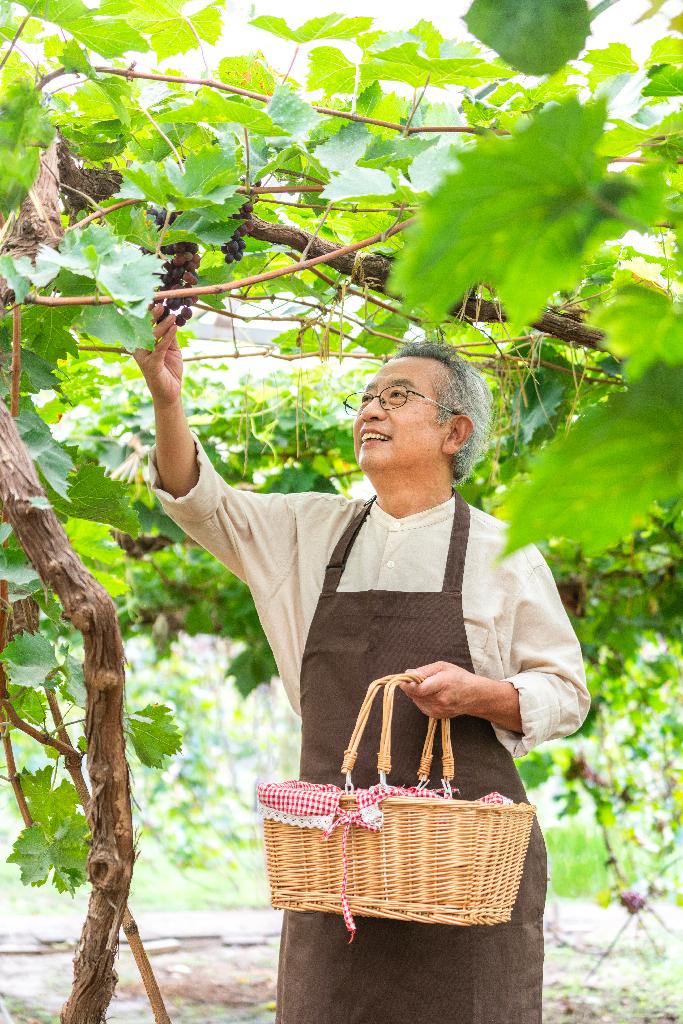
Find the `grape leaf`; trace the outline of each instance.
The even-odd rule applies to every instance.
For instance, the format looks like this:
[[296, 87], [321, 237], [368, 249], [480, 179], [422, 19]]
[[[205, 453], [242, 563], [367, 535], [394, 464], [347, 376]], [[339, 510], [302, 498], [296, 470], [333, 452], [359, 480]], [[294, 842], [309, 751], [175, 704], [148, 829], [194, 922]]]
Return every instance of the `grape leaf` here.
[[99, 340], [108, 345], [124, 347], [129, 353], [140, 347], [153, 350], [154, 342], [150, 323], [148, 319], [130, 315], [112, 305], [104, 305], [85, 306], [81, 308], [78, 319], [81, 330], [95, 340]]
[[240, 88], [267, 94], [272, 92], [275, 86], [275, 79], [267, 66], [253, 54], [248, 57], [242, 56], [226, 57], [221, 60], [218, 66], [218, 77], [223, 83], [240, 87]]
[[513, 71], [501, 62], [486, 59], [482, 56], [431, 58], [424, 56], [420, 51], [420, 43], [405, 42], [400, 45], [374, 52], [372, 61], [361, 65], [361, 79], [364, 85], [374, 80], [385, 80], [403, 82], [418, 88], [424, 86], [428, 78], [430, 86], [445, 86], [449, 85], [474, 86], [482, 82], [513, 77]]
[[44, 693], [40, 690], [24, 686], [17, 686], [10, 684], [8, 688], [9, 695], [12, 706], [17, 715], [24, 720], [44, 728], [45, 724], [48, 705]]
[[650, 67], [654, 65], [665, 64], [679, 64], [683, 63], [683, 39], [679, 36], [669, 36], [656, 40], [649, 55], [645, 61], [645, 66]]
[[332, 201], [354, 197], [379, 196], [388, 195], [394, 192], [394, 185], [390, 177], [385, 172], [378, 169], [351, 166], [348, 170], [334, 176], [330, 182], [320, 194], [321, 198]]
[[102, 466], [90, 463], [84, 463], [70, 477], [67, 499], [63, 499], [48, 486], [48, 495], [56, 511], [65, 515], [108, 524], [137, 537], [139, 530], [138, 518], [131, 506], [126, 485], [106, 477]]
[[[148, 47], [143, 37], [123, 19], [101, 18], [94, 18], [90, 10], [85, 17], [71, 21], [65, 26], [75, 39], [89, 49], [108, 59], [123, 56], [130, 51], [141, 53], [146, 52]], [[53, 4], [52, 9], [58, 9], [57, 5]]]
[[86, 881], [86, 864], [88, 849], [86, 841], [89, 832], [86, 820], [83, 815], [77, 813], [61, 821], [58, 829], [51, 834], [38, 823], [23, 829], [13, 846], [8, 862], [17, 864], [20, 868], [22, 884], [39, 887], [47, 881], [50, 870], [54, 868], [53, 883], [58, 891], [74, 893], [76, 889]]
[[142, 763], [150, 767], [163, 768], [171, 756], [182, 749], [182, 738], [169, 707], [159, 704], [150, 704], [140, 711], [126, 716], [130, 738], [136, 753]]
[[32, 410], [24, 408], [15, 422], [19, 433], [31, 456], [45, 478], [57, 492], [64, 497], [67, 492], [67, 475], [73, 470], [73, 460], [64, 447], [55, 441], [48, 425]]
[[[607, 333], [603, 346], [620, 358], [628, 357], [627, 371], [631, 379], [639, 378], [648, 367], [657, 362], [673, 365], [683, 363], [683, 319], [680, 304], [674, 304], [666, 294], [655, 288], [632, 284], [619, 290], [610, 303], [596, 309], [591, 316], [591, 323]], [[643, 324], [647, 324], [647, 330], [643, 331]]]
[[16, 601], [42, 589], [42, 583], [38, 574], [30, 564], [23, 551], [12, 548], [1, 548], [0, 553], [0, 578], [9, 582], [9, 601]]
[[6, 666], [9, 677], [13, 684], [37, 687], [45, 685], [54, 686], [54, 681], [46, 682], [47, 675], [58, 667], [53, 646], [42, 634], [22, 632], [13, 638], [0, 653], [0, 658]]
[[649, 83], [642, 91], [642, 96], [675, 96], [683, 94], [683, 68], [664, 65], [660, 67], [651, 69]]
[[477, 281], [486, 280], [496, 287], [509, 316], [530, 323], [556, 289], [574, 286], [586, 250], [600, 241], [597, 228], [604, 232], [618, 225], [609, 216], [619, 217], [621, 208], [633, 215], [640, 203], [648, 204], [655, 192], [661, 197], [660, 181], [650, 177], [641, 189], [636, 179], [622, 175], [604, 176], [593, 150], [602, 133], [604, 101], [582, 107], [574, 98], [541, 110], [525, 128], [518, 129], [511, 139], [485, 139], [476, 148], [458, 152], [460, 166], [424, 204], [418, 225], [407, 234], [404, 249], [395, 266], [390, 286], [412, 303], [421, 305], [438, 319]]
[[[356, 67], [338, 48], [321, 46], [313, 49], [309, 55], [309, 68], [307, 82], [308, 91], [323, 89], [326, 96], [330, 96], [336, 93], [353, 94], [356, 76]], [[361, 76], [361, 80], [364, 86], [365, 81]]]
[[61, 668], [61, 679], [58, 685], [60, 692], [65, 699], [74, 703], [79, 707], [85, 709], [87, 704], [87, 692], [85, 684], [83, 666], [82, 661], [68, 654]]
[[286, 135], [286, 131], [275, 124], [265, 111], [249, 104], [250, 102], [227, 98], [213, 90], [199, 89], [192, 102], [159, 113], [157, 121], [188, 124], [203, 123], [211, 125], [230, 123], [241, 125], [258, 134], [273, 135]]
[[587, 76], [589, 84], [594, 88], [604, 81], [617, 75], [626, 73], [633, 74], [637, 72], [638, 66], [632, 56], [630, 49], [623, 43], [611, 42], [608, 47], [602, 49], [589, 51], [581, 57], [581, 61], [590, 65], [591, 69]]
[[38, 172], [41, 147], [49, 146], [55, 130], [48, 118], [38, 93], [31, 82], [24, 80], [11, 81], [4, 85], [0, 105], [0, 207], [6, 215], [12, 210], [17, 209], [31, 186]]
[[464, 18], [467, 28], [475, 37], [491, 47], [513, 67], [526, 74], [535, 75], [551, 74], [580, 53], [590, 30], [590, 15], [585, 0], [544, 0], [540, 4], [532, 0], [474, 0]]
[[218, 41], [221, 30], [221, 20], [222, 0], [212, 0], [198, 10], [189, 13], [196, 5], [185, 0], [155, 0], [154, 4], [146, 0], [105, 0], [100, 6], [100, 12], [124, 16], [131, 26], [150, 38], [159, 60], [194, 49], [199, 45], [198, 38], [212, 44]]
[[22, 316], [22, 331], [25, 343], [29, 349], [49, 364], [56, 364], [59, 359], [63, 359], [68, 355], [77, 356], [78, 348], [76, 338], [71, 334], [69, 329], [75, 318], [77, 310], [72, 307], [33, 306], [25, 309]]
[[250, 24], [279, 37], [299, 43], [306, 43], [321, 39], [332, 39], [355, 40], [358, 34], [369, 29], [373, 19], [369, 17], [346, 17], [335, 12], [326, 16], [310, 19], [297, 29], [291, 29], [285, 19], [268, 15], [258, 17], [252, 20]]
[[357, 123], [351, 123], [342, 127], [332, 138], [315, 149], [315, 157], [327, 170], [340, 173], [356, 163], [363, 157], [372, 139], [371, 133], [365, 125]]
[[53, 788], [52, 783], [53, 768], [49, 765], [32, 772], [24, 768], [20, 774], [22, 788], [28, 804], [32, 819], [49, 831], [55, 831], [63, 818], [75, 812], [79, 807], [78, 794], [73, 784], [64, 778], [57, 787]]
[[442, 182], [447, 175], [457, 169], [457, 157], [454, 145], [432, 146], [416, 156], [410, 164], [409, 174], [411, 183], [417, 192], [433, 192]]
[[532, 482], [518, 481], [512, 488], [502, 511], [511, 519], [504, 556], [529, 543], [544, 540], [549, 536], [564, 537], [581, 544], [586, 555], [598, 554], [645, 523], [653, 500], [666, 500], [680, 493], [683, 482], [683, 406], [679, 400], [683, 390], [683, 366], [669, 367], [660, 363], [650, 369], [627, 390], [592, 408], [574, 425], [570, 434], [555, 438], [534, 461]]
[[179, 195], [189, 198], [195, 197], [203, 199], [205, 203], [221, 203], [235, 193], [238, 182], [238, 172], [234, 152], [226, 153], [225, 149], [217, 144], [195, 150], [188, 156], [182, 173], [176, 162], [169, 160], [165, 163], [169, 180]]
[[299, 141], [305, 140], [311, 131], [321, 123], [321, 117], [303, 100], [295, 93], [284, 85], [277, 85], [273, 95], [266, 109], [273, 122], [283, 128]]
[[77, 274], [94, 280], [97, 286], [132, 314], [141, 317], [146, 315], [148, 305], [159, 286], [159, 278], [162, 273], [161, 261], [155, 255], [142, 253], [136, 246], [118, 240], [108, 227], [91, 224], [84, 229], [76, 228], [67, 234], [57, 250], [44, 244], [39, 247], [36, 262], [36, 268], [63, 267]]
[[36, 269], [27, 257], [18, 257], [0, 256], [0, 275], [4, 277], [12, 288], [17, 302], [23, 302], [30, 288], [30, 283], [34, 283], [40, 287], [44, 286], [55, 277], [57, 272], [56, 268], [45, 268], [41, 271]]
[[241, 695], [245, 697], [258, 686], [269, 680], [277, 671], [273, 657], [268, 647], [257, 651], [251, 649], [243, 651], [233, 659], [229, 667], [229, 675], [234, 678], [236, 688]]

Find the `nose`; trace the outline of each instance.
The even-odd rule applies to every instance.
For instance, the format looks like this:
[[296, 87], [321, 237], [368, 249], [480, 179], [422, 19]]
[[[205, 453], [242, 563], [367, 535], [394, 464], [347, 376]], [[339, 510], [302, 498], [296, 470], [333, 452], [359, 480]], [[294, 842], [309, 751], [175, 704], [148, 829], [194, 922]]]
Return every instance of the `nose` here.
[[376, 417], [378, 415], [383, 415], [387, 411], [381, 406], [379, 395], [375, 395], [372, 400], [364, 405], [359, 411], [358, 416], [360, 420], [365, 420]]

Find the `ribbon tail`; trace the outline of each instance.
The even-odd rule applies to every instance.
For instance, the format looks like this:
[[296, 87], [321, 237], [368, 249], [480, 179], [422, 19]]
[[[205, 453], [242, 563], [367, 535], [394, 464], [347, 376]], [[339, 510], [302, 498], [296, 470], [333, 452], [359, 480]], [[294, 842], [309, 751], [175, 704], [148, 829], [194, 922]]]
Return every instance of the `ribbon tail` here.
[[348, 821], [344, 825], [342, 837], [343, 872], [341, 897], [342, 911], [347, 929], [351, 934], [349, 940], [349, 944], [354, 940], [356, 929], [355, 922], [348, 902], [347, 893], [348, 864], [347, 849], [347, 840], [349, 831], [352, 823]]

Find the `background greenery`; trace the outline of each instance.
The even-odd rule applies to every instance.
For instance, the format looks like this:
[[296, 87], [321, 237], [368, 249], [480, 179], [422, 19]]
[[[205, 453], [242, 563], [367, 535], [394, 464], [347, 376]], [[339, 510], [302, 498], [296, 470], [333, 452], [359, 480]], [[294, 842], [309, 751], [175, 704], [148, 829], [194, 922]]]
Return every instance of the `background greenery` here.
[[[239, 290], [241, 315], [296, 317], [274, 339], [266, 372], [236, 380], [230, 356], [216, 359], [195, 320], [181, 333], [182, 345], [207, 357], [185, 365], [184, 406], [214, 465], [231, 483], [260, 491], [329, 490], [349, 495], [360, 478], [340, 401], [404, 338], [442, 337], [485, 372], [495, 396], [496, 428], [490, 451], [461, 491], [468, 501], [511, 522], [510, 549], [533, 540], [547, 557], [583, 648], [593, 706], [578, 736], [531, 752], [518, 766], [533, 797], [539, 786], [561, 824], [548, 834], [558, 890], [608, 900], [636, 886], [646, 895], [676, 895], [681, 841], [681, 526], [683, 333], [680, 313], [681, 19], [640, 66], [622, 42], [592, 49], [586, 4], [572, 3], [558, 33], [533, 20], [517, 33], [512, 15], [500, 24], [497, 3], [476, 0], [465, 21], [480, 43], [445, 38], [426, 20], [404, 33], [381, 32], [365, 17], [324, 16], [293, 30], [282, 18], [257, 18], [261, 29], [309, 49], [305, 79], [280, 82], [260, 53], [224, 59], [210, 72], [217, 82], [272, 95], [267, 102], [201, 87], [116, 76], [136, 53], [136, 68], [181, 75], [183, 53], [221, 35], [219, 2], [187, 16], [181, 2], [106, 0], [93, 12], [76, 1], [34, 7], [0, 3], [2, 114], [0, 177], [3, 242], [37, 171], [39, 153], [58, 133], [82, 169], [110, 167], [124, 176], [117, 198], [140, 200], [82, 229], [77, 224], [97, 203], [62, 192], [65, 240], [40, 251], [35, 263], [0, 255], [0, 268], [23, 305], [20, 430], [75, 549], [116, 601], [129, 662], [126, 719], [141, 847], [157, 842], [171, 870], [228, 863], [235, 877], [251, 876], [254, 777], [296, 770], [295, 736], [280, 700], [255, 698], [276, 672], [247, 589], [166, 519], [144, 482], [144, 458], [153, 437], [152, 407], [129, 351], [152, 343], [145, 309], [159, 281], [161, 237], [145, 209], [155, 203], [182, 213], [162, 241], [194, 240], [202, 251], [201, 283], [220, 283], [292, 264], [287, 245], [250, 239], [240, 268], [226, 267], [218, 246], [233, 232], [239, 182], [318, 183], [322, 192], [264, 196], [255, 212], [268, 223], [298, 225], [340, 246], [388, 229], [402, 213], [417, 209], [417, 225], [374, 248], [393, 260], [388, 301], [353, 295], [343, 274], [297, 274]], [[14, 707], [25, 720], [42, 726], [48, 719], [44, 687], [54, 688], [77, 737], [84, 703], [79, 641], [4, 524], [0, 571], [14, 600], [32, 594], [41, 606], [40, 635], [22, 634], [2, 652]], [[60, 759], [11, 730], [35, 825], [7, 837], [14, 879], [74, 892], [85, 882], [86, 826]], [[606, 333], [598, 345], [571, 344], [533, 326], [545, 308]], [[508, 317], [502, 322], [469, 321], [450, 312], [469, 289], [483, 299], [499, 298]], [[36, 306], [34, 297], [97, 294], [113, 298], [111, 306]], [[11, 317], [0, 320], [0, 389], [10, 387]], [[398, 130], [321, 113], [312, 104], [403, 126]], [[462, 132], [408, 131], [432, 126], [467, 128]], [[548, 0], [547, 17], [565, 6]], [[223, 310], [224, 294], [205, 303]]]

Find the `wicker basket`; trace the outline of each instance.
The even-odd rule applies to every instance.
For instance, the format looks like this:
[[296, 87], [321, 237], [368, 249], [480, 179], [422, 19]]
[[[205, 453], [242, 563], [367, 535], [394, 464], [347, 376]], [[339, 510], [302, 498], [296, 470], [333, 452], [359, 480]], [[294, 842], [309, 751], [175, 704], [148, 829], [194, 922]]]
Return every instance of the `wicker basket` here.
[[[303, 828], [277, 820], [263, 820], [267, 868], [273, 907], [298, 911], [343, 912], [340, 893], [343, 889], [351, 911], [356, 915], [452, 925], [496, 924], [509, 921], [520, 883], [536, 807], [525, 803], [498, 805], [450, 798], [450, 783], [455, 773], [450, 737], [450, 719], [442, 720], [445, 797], [389, 796], [382, 801], [383, 823], [379, 832], [358, 828], [337, 829], [325, 840], [318, 828]], [[347, 781], [346, 790], [339, 800], [340, 811], [351, 811], [357, 806], [350, 774], [375, 695], [384, 688], [382, 731], [378, 763], [382, 786], [390, 769], [390, 730], [395, 688], [404, 680], [421, 678], [412, 673], [384, 677], [371, 682], [341, 767]], [[432, 750], [437, 721], [430, 718], [418, 775], [421, 790], [426, 787], [431, 773]], [[344, 852], [348, 861], [348, 875], [344, 880]]]

